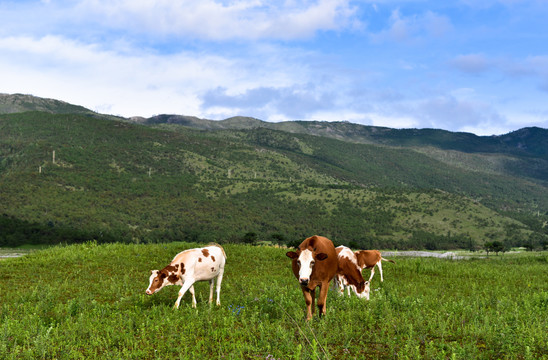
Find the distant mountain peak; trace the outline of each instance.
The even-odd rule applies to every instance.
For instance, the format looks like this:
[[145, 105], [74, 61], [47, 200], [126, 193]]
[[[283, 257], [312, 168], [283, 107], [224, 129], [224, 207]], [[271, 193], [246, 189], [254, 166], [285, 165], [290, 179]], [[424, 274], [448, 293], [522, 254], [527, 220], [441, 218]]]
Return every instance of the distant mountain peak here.
[[96, 113], [84, 107], [72, 104], [59, 100], [38, 97], [27, 94], [0, 94], [0, 114], [17, 113], [31, 111], [42, 111], [52, 113], [66, 113], [89, 114], [94, 114]]

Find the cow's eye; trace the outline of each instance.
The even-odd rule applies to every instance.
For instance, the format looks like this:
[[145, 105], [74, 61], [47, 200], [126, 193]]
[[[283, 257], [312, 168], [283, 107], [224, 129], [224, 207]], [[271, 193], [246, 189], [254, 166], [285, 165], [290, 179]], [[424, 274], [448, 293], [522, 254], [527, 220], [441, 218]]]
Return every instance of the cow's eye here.
[[314, 265], [316, 263], [313, 261], [311, 261], [310, 265], [311, 269]]
[[298, 259], [297, 264], [300, 268], [301, 264], [300, 259], [299, 261]]

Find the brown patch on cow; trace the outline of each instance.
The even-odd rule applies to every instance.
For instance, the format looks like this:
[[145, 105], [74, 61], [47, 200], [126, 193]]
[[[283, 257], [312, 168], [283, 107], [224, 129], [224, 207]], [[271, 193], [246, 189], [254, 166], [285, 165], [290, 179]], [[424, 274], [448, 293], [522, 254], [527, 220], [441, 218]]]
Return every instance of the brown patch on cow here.
[[159, 280], [163, 282], [164, 279], [168, 277], [168, 272], [163, 269], [162, 269], [157, 276], [159, 279]]
[[[315, 263], [307, 286], [301, 285], [301, 287], [307, 308], [306, 315], [306, 319], [309, 320], [312, 318], [312, 304], [316, 291], [316, 287], [320, 287], [320, 293], [317, 300], [317, 306], [320, 317], [326, 314], [326, 300], [330, 281], [337, 274], [338, 262], [337, 255], [332, 241], [322, 236], [313, 236], [304, 240], [299, 246], [297, 251], [290, 251], [285, 254], [292, 259], [292, 271], [298, 281], [299, 279], [299, 273], [298, 258], [300, 253], [306, 249], [311, 249], [314, 259], [319, 260]], [[318, 257], [319, 254], [325, 254], [320, 256]]]
[[211, 271], [214, 272], [215, 270], [215, 268], [213, 267], [211, 267]]
[[170, 283], [175, 284], [179, 279], [177, 275], [172, 273], [172, 274], [169, 275], [167, 279]]
[[362, 269], [365, 268], [369, 268], [367, 269], [374, 267], [377, 263], [377, 262], [381, 260], [381, 253], [377, 250], [362, 250], [360, 251], [356, 251], [355, 253], [357, 258], [358, 264]]
[[204, 257], [208, 257], [209, 256], [209, 252], [208, 249], [202, 249], [202, 255], [203, 253]]
[[202, 262], [202, 258], [198, 258], [198, 262]]
[[184, 263], [179, 264], [181, 265], [181, 274], [182, 276], [185, 272]]
[[365, 282], [362, 276], [361, 271], [356, 264], [354, 264], [351, 260], [344, 256], [343, 257], [339, 257], [338, 274], [341, 274], [349, 285], [354, 285], [359, 293], [363, 291], [365, 287]]
[[173, 265], [169, 265], [167, 266], [162, 270], [164, 270], [168, 273], [170, 273], [175, 271], [178, 269]]
[[215, 258], [212, 254], [211, 258], [213, 262], [215, 262]]

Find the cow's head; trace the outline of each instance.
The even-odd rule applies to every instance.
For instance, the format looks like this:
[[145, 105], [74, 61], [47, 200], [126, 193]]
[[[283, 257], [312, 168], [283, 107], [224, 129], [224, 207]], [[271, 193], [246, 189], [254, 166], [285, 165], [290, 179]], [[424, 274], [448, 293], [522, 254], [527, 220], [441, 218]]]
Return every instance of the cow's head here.
[[304, 286], [307, 286], [315, 264], [315, 261], [321, 261], [326, 259], [328, 255], [324, 253], [316, 253], [315, 250], [307, 249], [302, 250], [298, 249], [300, 250], [287, 252], [286, 256], [296, 261], [299, 271], [298, 270], [299, 278], [299, 283]]
[[370, 281], [365, 281], [362, 285], [361, 283], [357, 290], [356, 291], [356, 295], [360, 298], [364, 298], [367, 300], [369, 300], [370, 296]]
[[151, 270], [151, 274], [149, 280], [149, 286], [146, 291], [146, 294], [151, 295], [157, 292], [165, 286], [168, 285], [174, 285], [179, 279], [177, 272], [177, 265], [175, 266], [169, 266], [161, 270]]
[[361, 282], [356, 288], [356, 295], [361, 299], [365, 298], [365, 299], [369, 300], [370, 283], [368, 279], [367, 281]]

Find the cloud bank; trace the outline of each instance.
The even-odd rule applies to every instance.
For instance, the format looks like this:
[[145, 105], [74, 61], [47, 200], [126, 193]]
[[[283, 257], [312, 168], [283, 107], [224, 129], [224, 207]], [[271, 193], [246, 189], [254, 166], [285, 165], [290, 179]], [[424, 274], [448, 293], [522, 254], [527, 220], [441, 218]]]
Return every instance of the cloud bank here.
[[[548, 127], [546, 93], [548, 89], [548, 52], [543, 52], [548, 30], [543, 19], [548, 10], [542, 3], [492, 2], [480, 6], [475, 2], [424, 3], [417, 1], [286, 0], [278, 2], [255, 0], [226, 1], [151, 0], [51, 0], [0, 3], [0, 20], [5, 26], [0, 29], [0, 61], [1, 93], [27, 93], [67, 101], [102, 112], [125, 116], [150, 116], [162, 113], [175, 113], [217, 119], [238, 115], [251, 116], [269, 121], [292, 120], [347, 120], [364, 124], [394, 127], [430, 127], [484, 134], [503, 133], [525, 126]], [[479, 13], [493, 15], [481, 18]]]

